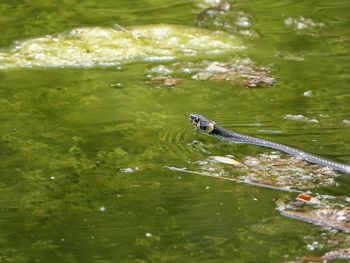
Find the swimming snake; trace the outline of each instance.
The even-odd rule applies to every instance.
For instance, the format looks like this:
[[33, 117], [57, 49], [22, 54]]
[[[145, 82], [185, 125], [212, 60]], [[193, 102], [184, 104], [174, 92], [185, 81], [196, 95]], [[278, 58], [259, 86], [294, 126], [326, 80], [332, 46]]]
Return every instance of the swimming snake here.
[[284, 152], [311, 163], [322, 165], [344, 173], [350, 174], [350, 165], [348, 165], [325, 159], [320, 157], [300, 150], [289, 146], [254, 137], [250, 136], [227, 130], [221, 127], [214, 122], [207, 119], [201, 115], [197, 114], [190, 114], [188, 118], [193, 125], [197, 127], [197, 130], [208, 134], [231, 143], [235, 143], [250, 144], [270, 148]]

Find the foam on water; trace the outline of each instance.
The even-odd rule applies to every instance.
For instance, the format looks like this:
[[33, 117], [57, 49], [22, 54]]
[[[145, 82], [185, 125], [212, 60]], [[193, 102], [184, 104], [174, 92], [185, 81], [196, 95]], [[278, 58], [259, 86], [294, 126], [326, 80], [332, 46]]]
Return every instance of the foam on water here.
[[235, 52], [244, 49], [244, 48], [234, 36], [221, 32], [214, 32], [203, 29], [181, 26], [159, 24], [157, 25], [136, 26], [125, 30], [119, 30], [112, 28], [93, 27], [89, 28], [77, 28], [70, 31], [54, 35], [48, 35], [18, 42], [11, 48], [0, 52], [0, 69], [16, 68], [21, 67], [85, 67], [108, 66], [115, 66], [128, 61], [167, 61], [182, 57], [205, 56], [211, 56], [217, 54], [223, 54]]

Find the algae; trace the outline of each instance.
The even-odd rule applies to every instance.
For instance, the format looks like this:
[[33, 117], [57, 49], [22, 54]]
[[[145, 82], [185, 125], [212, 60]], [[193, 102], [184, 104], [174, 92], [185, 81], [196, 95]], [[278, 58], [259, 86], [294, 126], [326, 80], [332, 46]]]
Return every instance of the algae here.
[[114, 28], [91, 27], [73, 29], [68, 32], [60, 33], [56, 35], [48, 35], [23, 41], [19, 41], [11, 48], [0, 52], [0, 69], [28, 67], [85, 67], [108, 66], [116, 66], [121, 63], [133, 61], [165, 61], [172, 60], [183, 57], [211, 56], [221, 54], [233, 53], [238, 51], [244, 49], [239, 40], [232, 35], [217, 31], [212, 31], [184, 26], [159, 24], [155, 25], [136, 26], [125, 29], [120, 27]]

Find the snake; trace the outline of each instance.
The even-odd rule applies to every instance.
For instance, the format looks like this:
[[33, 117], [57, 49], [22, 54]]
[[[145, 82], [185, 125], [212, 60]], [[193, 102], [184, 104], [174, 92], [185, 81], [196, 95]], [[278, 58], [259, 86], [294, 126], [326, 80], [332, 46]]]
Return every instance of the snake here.
[[197, 114], [190, 114], [188, 117], [189, 121], [196, 127], [198, 131], [208, 134], [230, 143], [236, 143], [256, 145], [273, 149], [289, 154], [296, 157], [296, 158], [304, 160], [310, 163], [318, 164], [350, 175], [350, 165], [348, 165], [330, 160], [305, 152], [296, 148], [263, 139], [246, 135], [228, 130], [221, 127], [214, 122], [208, 119], [201, 115]]

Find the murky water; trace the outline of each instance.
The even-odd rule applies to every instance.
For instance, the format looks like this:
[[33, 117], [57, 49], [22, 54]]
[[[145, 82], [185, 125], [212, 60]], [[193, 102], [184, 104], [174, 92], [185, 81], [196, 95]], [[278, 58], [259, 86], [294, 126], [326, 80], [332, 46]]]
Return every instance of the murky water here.
[[[240, 159], [268, 151], [259, 147], [243, 145], [228, 145], [213, 138], [194, 132], [185, 114], [199, 113], [232, 130], [286, 144], [350, 165], [349, 86], [350, 48], [350, 3], [346, 1], [267, 1], [235, 1], [228, 12], [222, 11], [200, 24], [204, 29], [221, 31], [236, 36], [246, 48], [242, 57], [248, 57], [261, 67], [268, 67], [277, 83], [271, 86], [253, 89], [234, 81], [198, 80], [181, 70], [172, 74], [174, 78], [181, 78], [181, 82], [172, 87], [151, 82], [150, 69], [162, 65], [173, 70], [177, 63], [203, 65], [202, 55], [174, 57], [171, 61], [147, 62], [142, 59], [107, 67], [42, 67], [1, 69], [0, 74], [1, 149], [0, 198], [0, 262], [282, 262], [305, 256], [320, 256], [328, 251], [350, 246], [349, 234], [338, 233], [310, 224], [281, 216], [276, 209], [275, 201], [287, 193], [269, 189], [169, 170], [165, 166], [184, 167], [213, 155], [224, 156], [230, 154]], [[7, 52], [16, 42], [66, 32], [74, 28], [113, 28], [164, 23], [194, 28], [197, 15], [211, 6], [203, 1], [58, 1], [4, 1], [0, 2], [1, 52]], [[345, 175], [336, 178], [337, 184], [311, 190], [333, 196], [349, 196], [350, 178]], [[236, 58], [230, 53], [212, 55], [209, 60], [226, 62]], [[288, 115], [304, 115], [304, 119], [284, 118]]]

